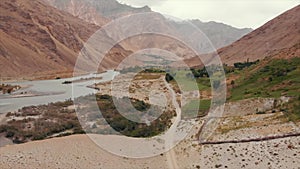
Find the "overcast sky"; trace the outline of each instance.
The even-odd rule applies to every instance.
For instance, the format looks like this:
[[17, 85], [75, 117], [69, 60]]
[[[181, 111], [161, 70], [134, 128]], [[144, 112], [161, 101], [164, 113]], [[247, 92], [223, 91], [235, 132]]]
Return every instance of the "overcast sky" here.
[[118, 0], [119, 2], [128, 4], [132, 6], [139, 7], [147, 5], [154, 11], [180, 18], [181, 19], [198, 19], [205, 22], [210, 21], [214, 21], [221, 22], [237, 27], [242, 28], [247, 27], [253, 28], [257, 28], [285, 11], [294, 7], [300, 4], [300, 0]]

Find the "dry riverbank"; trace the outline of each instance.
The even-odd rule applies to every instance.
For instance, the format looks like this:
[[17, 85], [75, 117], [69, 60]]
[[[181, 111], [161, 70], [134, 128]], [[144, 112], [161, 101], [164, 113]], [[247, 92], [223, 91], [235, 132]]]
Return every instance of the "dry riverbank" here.
[[[20, 145], [8, 146], [0, 148], [0, 168], [5, 169], [42, 168], [46, 168], [82, 169], [87, 168], [94, 169], [113, 169], [117, 168], [128, 169], [139, 169], [143, 168], [156, 169], [167, 169], [171, 167], [170, 161], [173, 160], [179, 169], [218, 168], [223, 168], [238, 169], [242, 168], [251, 169], [255, 168], [259, 169], [268, 168], [282, 168], [297, 169], [300, 164], [298, 157], [300, 149], [300, 137], [287, 138], [253, 143], [226, 144], [220, 145], [204, 145], [206, 146], [194, 145], [188, 141], [184, 141], [174, 149], [176, 156], [170, 156], [166, 153], [155, 157], [142, 159], [131, 159], [114, 155], [109, 153], [98, 147], [85, 135], [74, 135], [71, 136], [27, 143]], [[108, 137], [106, 136], [97, 136], [100, 137]]]

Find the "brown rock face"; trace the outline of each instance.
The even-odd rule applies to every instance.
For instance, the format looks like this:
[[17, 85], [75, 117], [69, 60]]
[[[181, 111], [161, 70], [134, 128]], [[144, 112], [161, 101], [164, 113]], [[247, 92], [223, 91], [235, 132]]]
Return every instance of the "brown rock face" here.
[[[67, 13], [46, 5], [38, 0], [0, 0], [0, 7], [0, 74], [2, 78], [10, 77], [13, 78], [19, 78], [23, 77], [34, 78], [34, 76], [44, 76], [48, 74], [72, 72], [79, 52], [83, 46], [83, 44], [99, 27], [93, 24], [88, 23]], [[117, 57], [119, 59], [125, 56], [126, 52], [121, 46], [117, 46], [108, 54], [110, 58], [107, 59], [105, 67], [110, 69]], [[112, 56], [117, 53], [119, 54], [116, 56]]]
[[[298, 5], [292, 9], [280, 15], [259, 28], [250, 33], [239, 40], [226, 47], [219, 49], [218, 52], [223, 62], [231, 65], [237, 62], [243, 62], [249, 59], [249, 61], [254, 61], [258, 59], [262, 59], [266, 57], [286, 58], [296, 57], [300, 57], [300, 6]], [[196, 66], [195, 63], [199, 63], [195, 57], [186, 61], [191, 65]]]
[[[114, 19], [123, 16], [138, 13], [147, 12], [151, 12], [151, 9], [147, 6], [140, 8], [136, 8], [123, 4], [122, 4], [115, 0], [61, 0], [42, 0], [57, 8], [70, 13], [73, 15], [77, 16], [90, 22], [97, 23], [95, 24], [101, 25], [106, 22], [103, 22], [104, 16], [105, 18]], [[99, 21], [99, 17], [103, 19]]]
[[56, 8], [69, 13], [73, 15], [90, 23], [92, 23], [98, 25], [103, 25], [108, 22], [109, 22], [109, 19], [105, 17], [98, 12], [96, 7], [92, 4], [87, 4], [88, 1], [80, 0], [62, 0], [64, 1], [58, 0], [42, 0], [46, 3], [51, 5], [52, 6], [56, 7]]
[[248, 57], [251, 61], [261, 59], [268, 56], [272, 56], [280, 54], [280, 58], [286, 58], [300, 56], [300, 14], [300, 6], [298, 5], [292, 9], [280, 15], [254, 31], [239, 40], [231, 45], [227, 47], [223, 48], [218, 51], [221, 56], [222, 60], [227, 63], [232, 64], [237, 61], [246, 61]]

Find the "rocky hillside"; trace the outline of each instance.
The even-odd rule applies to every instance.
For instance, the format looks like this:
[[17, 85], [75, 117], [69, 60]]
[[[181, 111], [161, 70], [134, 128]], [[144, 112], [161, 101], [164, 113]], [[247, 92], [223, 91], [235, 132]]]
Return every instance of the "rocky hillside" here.
[[[92, 3], [92, 1], [74, 0], [69, 0], [71, 1], [65, 0], [64, 1], [58, 0], [42, 0], [45, 2], [50, 5], [55, 7], [61, 10], [69, 13], [86, 21], [97, 25], [103, 25], [109, 21], [109, 19], [105, 17], [104, 16], [101, 12], [98, 11], [96, 6]], [[87, 2], [91, 2], [89, 5], [86, 5]], [[96, 2], [95, 0], [94, 4]]]
[[[99, 15], [103, 16], [107, 18], [114, 19], [123, 16], [136, 13], [146, 12], [150, 12], [152, 10], [147, 6], [140, 8], [136, 8], [123, 4], [122, 4], [115, 0], [62, 0], [43, 0], [46, 2], [62, 10], [67, 11], [72, 14], [81, 18], [86, 19], [90, 21], [96, 21], [97, 23], [97, 17], [98, 19]], [[98, 24], [102, 24], [101, 20]]]
[[[258, 59], [262, 59], [266, 57], [287, 58], [296, 57], [300, 57], [300, 14], [300, 4], [292, 9], [289, 10], [268, 22], [259, 28], [248, 34], [242, 38], [230, 45], [225, 47], [218, 50], [218, 52], [223, 62], [232, 65], [237, 62], [243, 62], [249, 59], [249, 61], [254, 61]], [[189, 65], [196, 66], [195, 63], [199, 63], [195, 57], [186, 61], [191, 64]]]
[[245, 61], [248, 57], [251, 62], [252, 61], [263, 58], [269, 56], [273, 56], [279, 54], [281, 58], [287, 58], [291, 57], [300, 56], [300, 14], [300, 4], [298, 6], [282, 14], [268, 22], [262, 26], [231, 45], [227, 47], [223, 48], [218, 51], [220, 54], [224, 62], [231, 64], [237, 61]]
[[[84, 43], [99, 27], [93, 24], [88, 23], [67, 13], [46, 5], [38, 0], [0, 0], [0, 16], [1, 20], [0, 25], [0, 70], [2, 79], [8, 77], [14, 78], [21, 77], [25, 77], [36, 78], [33, 76], [42, 76], [60, 73], [67, 73], [72, 71], [78, 54]], [[126, 51], [122, 47], [118, 46], [112, 50], [110, 60], [106, 61], [107, 67], [112, 66], [116, 59], [126, 55]]]

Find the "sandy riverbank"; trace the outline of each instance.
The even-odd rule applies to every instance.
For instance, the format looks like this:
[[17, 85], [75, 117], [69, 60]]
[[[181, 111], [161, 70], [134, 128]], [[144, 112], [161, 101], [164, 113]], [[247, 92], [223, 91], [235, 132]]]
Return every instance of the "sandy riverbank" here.
[[8, 145], [12, 145], [13, 144], [12, 140], [9, 139], [5, 137], [5, 133], [1, 133], [3, 134], [0, 134], [0, 147], [7, 146]]
[[[120, 168], [125, 169], [139, 169], [143, 168], [156, 169], [168, 169], [173, 160], [179, 169], [216, 168], [223, 168], [238, 169], [242, 168], [251, 169], [255, 168], [259, 169], [270, 168], [283, 168], [298, 169], [300, 162], [298, 158], [300, 147], [300, 137], [287, 138], [261, 142], [234, 144], [210, 145], [200, 146], [188, 141], [184, 141], [174, 149], [175, 156], [170, 156], [170, 153], [159, 155], [155, 157], [142, 159], [131, 159], [114, 155], [107, 152], [100, 148], [95, 144], [85, 135], [75, 135], [71, 136], [27, 143], [19, 145], [13, 145], [0, 148], [0, 168], [5, 169], [16, 168], [14, 169], [37, 168], [60, 168], [71, 169], [76, 168], [82, 169], [86, 168], [93, 169], [93, 168], [112, 169]], [[99, 138], [108, 136], [96, 136]], [[113, 141], [113, 137], [109, 138]]]
[[2, 124], [5, 119], [6, 113], [0, 113], [0, 124]]

